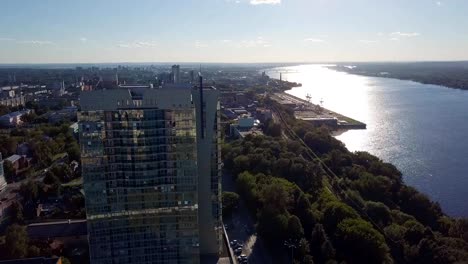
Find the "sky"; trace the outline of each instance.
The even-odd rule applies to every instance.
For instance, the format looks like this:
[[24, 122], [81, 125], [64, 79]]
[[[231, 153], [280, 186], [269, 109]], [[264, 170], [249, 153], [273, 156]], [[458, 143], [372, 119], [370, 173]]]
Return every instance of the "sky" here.
[[350, 61], [417, 61], [440, 60], [468, 60], [468, 1], [463, 0], [242, 0], [40, 0], [0, 0], [0, 63], [92, 63], [115, 62], [323, 62]]

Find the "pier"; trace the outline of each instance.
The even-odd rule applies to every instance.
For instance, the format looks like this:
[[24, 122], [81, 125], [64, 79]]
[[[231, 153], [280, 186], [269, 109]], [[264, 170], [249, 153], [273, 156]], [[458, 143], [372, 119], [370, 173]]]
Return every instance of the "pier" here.
[[339, 130], [366, 129], [366, 124], [351, 118], [322, 107], [323, 106], [312, 104], [311, 102], [283, 92], [284, 93], [273, 93], [270, 98], [282, 105], [294, 110], [294, 114], [297, 119], [303, 120], [311, 123], [317, 126], [325, 125], [334, 129]]

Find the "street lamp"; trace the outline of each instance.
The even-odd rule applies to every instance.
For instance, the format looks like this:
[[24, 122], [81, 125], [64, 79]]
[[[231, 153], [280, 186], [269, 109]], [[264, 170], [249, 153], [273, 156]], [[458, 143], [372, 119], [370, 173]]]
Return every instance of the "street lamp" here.
[[291, 249], [291, 263], [294, 263], [294, 249], [297, 248], [297, 240], [295, 239], [289, 239], [284, 242], [284, 246], [288, 247], [287, 248]]

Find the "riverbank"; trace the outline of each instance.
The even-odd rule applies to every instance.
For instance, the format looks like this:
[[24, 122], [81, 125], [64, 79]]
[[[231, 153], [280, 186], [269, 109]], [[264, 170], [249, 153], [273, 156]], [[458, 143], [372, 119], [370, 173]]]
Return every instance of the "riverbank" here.
[[348, 130], [361, 129], [366, 129], [367, 125], [364, 123], [344, 115], [325, 108], [319, 105], [314, 104], [308, 101], [284, 92], [282, 93], [276, 93], [271, 96], [271, 98], [280, 104], [293, 110], [296, 118], [302, 120], [306, 121], [316, 126], [325, 125], [337, 131], [342, 131], [341, 133]]
[[363, 76], [372, 77], [377, 77], [411, 81], [422, 84], [437, 85], [442, 87], [455, 89], [468, 90], [468, 62], [448, 62], [442, 65], [438, 63], [431, 63], [428, 62], [424, 63], [360, 63], [351, 66], [347, 65], [341, 65], [327, 66], [329, 69], [341, 72]]

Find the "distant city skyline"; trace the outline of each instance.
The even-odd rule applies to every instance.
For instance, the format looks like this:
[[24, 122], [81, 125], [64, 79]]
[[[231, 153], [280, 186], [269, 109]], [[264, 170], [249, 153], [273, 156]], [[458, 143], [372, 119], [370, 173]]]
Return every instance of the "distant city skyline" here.
[[370, 0], [242, 0], [160, 1], [142, 0], [138, 1], [114, 0], [91, 1], [27, 0], [3, 0], [0, 21], [0, 64], [15, 63], [107, 63], [130, 62], [220, 62], [237, 63], [366, 61], [421, 61], [444, 60], [468, 60], [468, 15], [468, 2], [461, 0], [446, 0], [442, 1], [422, 0], [409, 1], [397, 0], [374, 1]]

